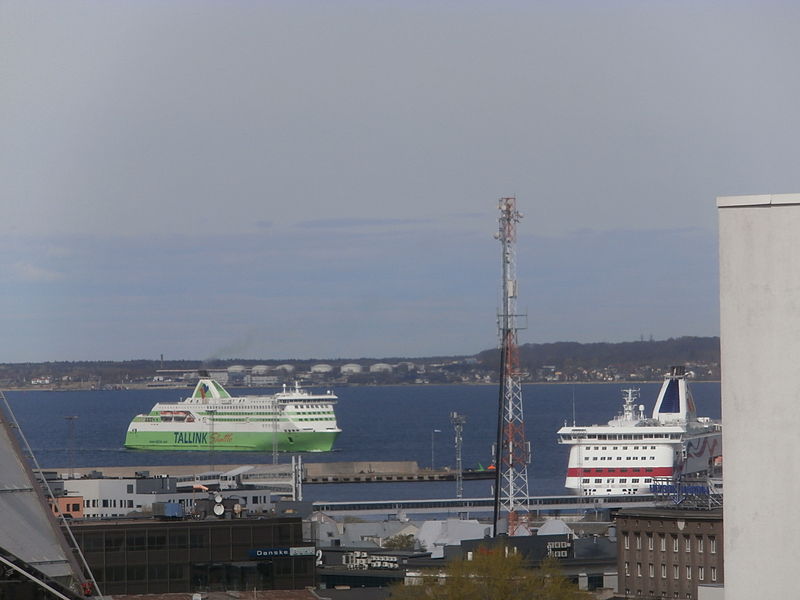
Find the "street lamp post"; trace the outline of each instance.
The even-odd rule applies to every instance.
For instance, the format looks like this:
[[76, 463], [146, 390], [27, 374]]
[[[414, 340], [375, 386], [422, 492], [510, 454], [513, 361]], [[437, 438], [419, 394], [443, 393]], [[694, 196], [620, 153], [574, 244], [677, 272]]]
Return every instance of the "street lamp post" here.
[[433, 471], [435, 468], [434, 438], [434, 434], [442, 432], [438, 429], [433, 429], [431, 433], [431, 470]]

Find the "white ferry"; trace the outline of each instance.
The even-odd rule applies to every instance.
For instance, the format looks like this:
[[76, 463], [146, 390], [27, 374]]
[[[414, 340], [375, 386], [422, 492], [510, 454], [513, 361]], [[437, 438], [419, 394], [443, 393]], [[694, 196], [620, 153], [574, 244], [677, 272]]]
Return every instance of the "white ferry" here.
[[672, 367], [662, 386], [651, 417], [646, 417], [644, 405], [636, 405], [639, 389], [623, 389], [624, 404], [622, 413], [604, 425], [581, 426], [565, 426], [558, 430], [559, 443], [571, 445], [565, 486], [574, 493], [586, 496], [601, 496], [627, 494], [649, 494], [654, 483], [680, 479], [683, 475], [708, 475], [722, 460], [721, 424], [706, 417], [697, 417], [695, 405], [687, 382], [684, 367]]
[[149, 450], [264, 451], [311, 452], [330, 451], [339, 432], [333, 408], [338, 398], [330, 391], [324, 394], [312, 394], [296, 385], [292, 390], [284, 386], [283, 391], [273, 395], [233, 397], [215, 380], [202, 377], [197, 384], [192, 395], [184, 400], [172, 403], [157, 403], [149, 413], [135, 416], [128, 427], [124, 446], [128, 448]]

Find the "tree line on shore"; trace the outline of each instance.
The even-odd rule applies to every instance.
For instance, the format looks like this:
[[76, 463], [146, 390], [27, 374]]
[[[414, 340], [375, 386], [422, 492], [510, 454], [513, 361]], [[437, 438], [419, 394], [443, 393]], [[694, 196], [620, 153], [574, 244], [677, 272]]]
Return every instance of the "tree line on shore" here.
[[[312, 365], [323, 362], [335, 367], [327, 379], [348, 383], [475, 383], [496, 381], [500, 362], [500, 349], [492, 348], [471, 356], [459, 355], [415, 358], [399, 357], [382, 358], [294, 359], [230, 359], [196, 360], [65, 361], [33, 363], [0, 363], [0, 388], [43, 385], [57, 387], [78, 383], [93, 386], [123, 385], [151, 380], [159, 370], [188, 371], [199, 369], [224, 369], [233, 365], [274, 367], [283, 363], [294, 366], [293, 376], [310, 372]], [[615, 343], [592, 343], [562, 342], [519, 345], [519, 362], [526, 381], [583, 381], [658, 380], [671, 365], [687, 365], [696, 379], [719, 379], [719, 337], [680, 337], [663, 340], [645, 340]], [[366, 368], [378, 362], [403, 366], [392, 373], [363, 374], [351, 381], [342, 380], [339, 367], [348, 363], [358, 363]]]

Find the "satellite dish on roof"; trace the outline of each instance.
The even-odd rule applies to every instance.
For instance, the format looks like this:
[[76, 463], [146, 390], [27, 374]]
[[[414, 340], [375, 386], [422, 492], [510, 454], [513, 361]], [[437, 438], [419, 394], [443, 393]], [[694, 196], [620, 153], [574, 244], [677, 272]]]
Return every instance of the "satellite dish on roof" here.
[[221, 516], [223, 515], [225, 511], [225, 507], [221, 504], [215, 504], [213, 508], [214, 515]]
[[215, 503], [220, 504], [223, 502], [223, 498], [221, 494], [216, 494], [214, 498]]

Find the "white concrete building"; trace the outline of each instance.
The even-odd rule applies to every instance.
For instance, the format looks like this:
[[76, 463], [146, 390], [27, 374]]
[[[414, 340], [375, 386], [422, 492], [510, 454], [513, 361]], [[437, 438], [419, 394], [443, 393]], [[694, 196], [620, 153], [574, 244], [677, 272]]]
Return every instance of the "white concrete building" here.
[[[67, 496], [82, 496], [84, 505], [84, 516], [88, 518], [121, 517], [135, 511], [146, 512], [151, 511], [153, 502], [173, 502], [181, 504], [187, 511], [193, 507], [196, 500], [208, 497], [208, 493], [200, 491], [177, 491], [174, 478], [90, 478], [68, 479], [63, 482]], [[248, 512], [258, 513], [273, 508], [269, 491], [254, 489], [248, 490], [222, 491], [223, 496], [238, 499]]]
[[800, 377], [797, 370], [800, 359], [800, 194], [718, 197], [720, 253], [721, 341], [722, 395], [725, 495], [724, 512], [725, 600], [792, 598], [797, 596], [795, 547], [800, 536], [800, 523], [794, 516], [800, 485], [800, 446], [797, 441], [800, 430]]

